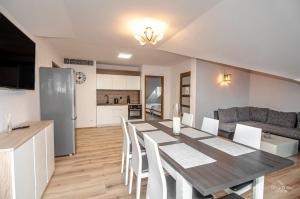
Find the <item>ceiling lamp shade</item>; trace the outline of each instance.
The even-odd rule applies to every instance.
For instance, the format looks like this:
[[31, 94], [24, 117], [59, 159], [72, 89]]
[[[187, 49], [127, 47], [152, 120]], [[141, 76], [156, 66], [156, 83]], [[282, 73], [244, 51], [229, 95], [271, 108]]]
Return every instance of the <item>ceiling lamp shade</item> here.
[[139, 45], [144, 45], [148, 43], [154, 45], [164, 37], [164, 33], [166, 29], [167, 25], [159, 21], [152, 19], [147, 19], [149, 18], [137, 21], [136, 21], [131, 24], [134, 34], [134, 38], [141, 44]]

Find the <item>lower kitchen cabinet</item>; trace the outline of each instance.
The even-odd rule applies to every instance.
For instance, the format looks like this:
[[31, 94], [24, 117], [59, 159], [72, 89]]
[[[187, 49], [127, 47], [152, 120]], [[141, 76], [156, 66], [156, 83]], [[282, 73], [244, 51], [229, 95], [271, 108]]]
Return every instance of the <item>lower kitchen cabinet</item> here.
[[116, 125], [120, 125], [120, 116], [123, 116], [127, 121], [128, 119], [128, 106], [126, 105], [116, 105], [108, 106], [110, 105], [106, 105], [104, 106], [97, 106], [97, 126], [105, 126]]

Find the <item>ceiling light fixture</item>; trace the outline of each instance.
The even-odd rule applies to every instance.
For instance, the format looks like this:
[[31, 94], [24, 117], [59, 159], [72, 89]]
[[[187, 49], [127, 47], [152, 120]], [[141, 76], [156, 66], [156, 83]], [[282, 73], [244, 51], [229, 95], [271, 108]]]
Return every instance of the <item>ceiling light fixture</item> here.
[[130, 59], [132, 56], [132, 54], [124, 53], [119, 53], [118, 56], [118, 58], [123, 59]]
[[154, 45], [164, 37], [164, 33], [167, 27], [168, 26], [164, 23], [154, 19], [145, 18], [145, 19], [140, 20], [132, 22], [131, 25], [132, 28], [134, 33], [134, 38], [141, 44], [139, 45], [144, 45], [148, 43]]

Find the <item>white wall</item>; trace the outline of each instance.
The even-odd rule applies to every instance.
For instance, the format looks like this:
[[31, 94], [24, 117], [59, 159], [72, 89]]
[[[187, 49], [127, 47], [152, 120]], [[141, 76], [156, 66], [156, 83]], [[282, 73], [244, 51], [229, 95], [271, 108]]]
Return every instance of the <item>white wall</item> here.
[[279, 111], [283, 111], [300, 112], [300, 83], [296, 83], [259, 74], [252, 73], [250, 76], [250, 106], [264, 107], [271, 108]]
[[[167, 119], [171, 117], [171, 113], [172, 105], [170, 104], [171, 98], [171, 92], [172, 94], [171, 87], [171, 68], [166, 66], [165, 66], [144, 65], [143, 65], [141, 69], [141, 101], [144, 107], [145, 105], [145, 79], [145, 75], [162, 76], [164, 76], [164, 119]], [[144, 117], [144, 110], [143, 112], [143, 119]]]
[[[196, 89], [197, 93], [196, 98], [196, 103], [195, 124], [197, 128], [201, 128], [203, 116], [213, 117], [213, 111], [219, 108], [226, 108], [236, 106], [245, 106], [249, 105], [249, 93], [250, 77], [250, 73], [216, 64], [211, 63], [197, 60], [196, 81]], [[232, 82], [228, 85], [222, 85], [220, 82], [224, 73], [228, 73], [232, 74]]]
[[52, 61], [54, 61], [58, 64], [62, 65], [63, 60], [44, 39], [35, 37], [29, 34], [5, 9], [0, 6], [0, 11], [9, 19], [20, 29], [29, 37], [36, 43], [36, 57], [35, 64], [36, 62], [35, 77], [35, 90], [32, 91], [28, 90], [0, 90], [0, 132], [5, 131], [6, 127], [6, 117], [8, 113], [12, 113], [12, 120], [13, 126], [27, 121], [34, 120], [39, 120], [40, 118], [39, 90], [39, 79], [38, 70], [40, 66], [47, 67], [52, 66]]
[[196, 59], [192, 58], [189, 58], [175, 65], [171, 66], [171, 73], [172, 83], [171, 90], [172, 88], [171, 101], [171, 105], [174, 105], [175, 103], [179, 103], [180, 99], [180, 74], [183, 73], [191, 71], [191, 77], [190, 104], [190, 110], [191, 114], [195, 115], [196, 109]]
[[96, 94], [96, 66], [74, 65], [68, 65], [68, 64], [63, 67], [71, 68], [69, 67], [73, 68], [76, 72], [83, 72], [86, 76], [86, 81], [82, 84], [76, 84], [76, 110], [77, 116], [76, 127], [79, 128], [92, 127], [96, 127], [96, 111], [97, 107]]
[[173, 66], [171, 66], [172, 80], [172, 99], [171, 97], [172, 104], [179, 103], [180, 97], [180, 74], [183, 73], [191, 71], [191, 59], [188, 59], [184, 61], [177, 64]]

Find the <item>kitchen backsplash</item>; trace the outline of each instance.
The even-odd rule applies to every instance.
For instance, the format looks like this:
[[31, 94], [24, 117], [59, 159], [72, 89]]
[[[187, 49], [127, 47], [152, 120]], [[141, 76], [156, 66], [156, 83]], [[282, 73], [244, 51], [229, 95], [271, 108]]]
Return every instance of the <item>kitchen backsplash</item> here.
[[127, 96], [130, 96], [130, 103], [133, 104], [139, 104], [140, 102], [140, 91], [136, 91], [120, 90], [97, 90], [97, 104], [105, 104], [107, 99], [108, 98], [104, 96], [107, 95], [109, 96], [109, 103], [114, 103], [114, 98], [118, 98], [119, 100], [119, 104], [127, 104]]

